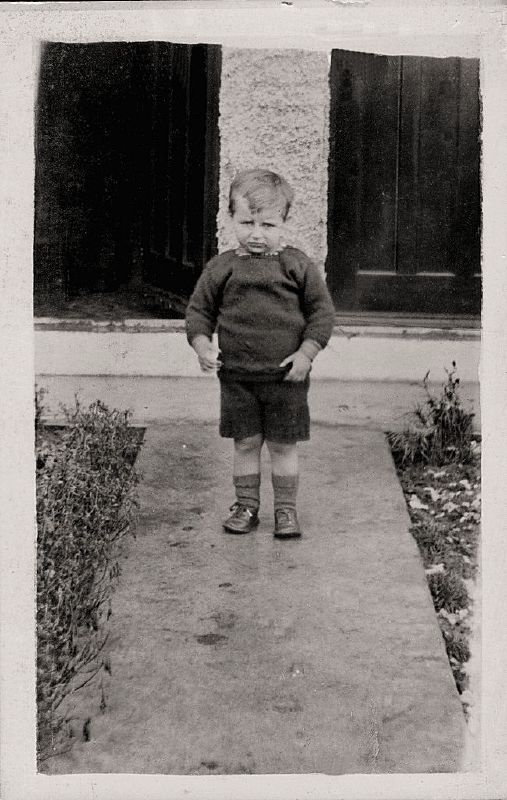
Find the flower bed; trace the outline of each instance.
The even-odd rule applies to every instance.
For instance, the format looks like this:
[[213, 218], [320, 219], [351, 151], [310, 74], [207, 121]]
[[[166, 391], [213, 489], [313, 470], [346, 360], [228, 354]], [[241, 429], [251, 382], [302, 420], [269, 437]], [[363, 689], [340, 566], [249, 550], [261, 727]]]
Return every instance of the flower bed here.
[[107, 639], [107, 620], [111, 612], [111, 595], [120, 571], [119, 560], [123, 541], [130, 531], [136, 505], [135, 492], [138, 476], [134, 469], [134, 462], [141, 441], [140, 432], [130, 427], [128, 414], [110, 410], [98, 400], [85, 410], [76, 402], [75, 410], [66, 410], [66, 425], [58, 429], [44, 425], [40, 391], [36, 397], [37, 573], [37, 669], [38, 753], [39, 763], [62, 748], [69, 730], [64, 700], [109, 665], [99, 656]]
[[399, 468], [398, 472], [412, 522], [411, 531], [419, 547], [423, 561], [430, 590], [456, 684], [466, 711], [472, 701], [466, 664], [470, 657], [470, 644], [472, 635], [473, 591], [478, 569], [478, 551], [480, 536], [480, 458], [478, 447], [476, 459], [470, 464], [451, 464], [436, 468], [422, 465]]
[[455, 363], [440, 397], [431, 396], [424, 379], [428, 401], [412, 413], [414, 423], [401, 433], [389, 433], [393, 455], [411, 519], [411, 531], [418, 545], [423, 561], [430, 590], [452, 670], [466, 715], [473, 701], [466, 664], [470, 657], [474, 587], [477, 578], [480, 535], [481, 485], [480, 464], [481, 448], [478, 435], [473, 432], [473, 415], [462, 408], [458, 393], [459, 379], [455, 377]]

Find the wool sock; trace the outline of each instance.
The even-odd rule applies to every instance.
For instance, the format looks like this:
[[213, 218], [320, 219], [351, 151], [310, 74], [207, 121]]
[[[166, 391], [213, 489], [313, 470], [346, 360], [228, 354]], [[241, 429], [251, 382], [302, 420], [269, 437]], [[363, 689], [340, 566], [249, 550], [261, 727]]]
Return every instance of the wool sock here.
[[278, 509], [287, 508], [296, 509], [296, 501], [298, 485], [298, 475], [278, 475], [272, 474], [272, 479], [274, 495], [274, 507], [275, 513]]
[[237, 502], [253, 511], [258, 511], [260, 504], [260, 474], [255, 473], [246, 475], [233, 476], [233, 481], [235, 488]]

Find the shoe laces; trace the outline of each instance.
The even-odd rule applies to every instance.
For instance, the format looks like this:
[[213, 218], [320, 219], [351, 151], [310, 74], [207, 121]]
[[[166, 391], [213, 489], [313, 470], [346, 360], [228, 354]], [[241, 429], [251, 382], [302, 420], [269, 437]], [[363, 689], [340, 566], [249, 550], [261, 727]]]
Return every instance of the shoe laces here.
[[255, 516], [251, 509], [244, 505], [240, 503], [234, 503], [229, 510], [233, 512], [233, 514], [237, 516], [241, 516], [242, 514], [246, 514], [250, 517]]

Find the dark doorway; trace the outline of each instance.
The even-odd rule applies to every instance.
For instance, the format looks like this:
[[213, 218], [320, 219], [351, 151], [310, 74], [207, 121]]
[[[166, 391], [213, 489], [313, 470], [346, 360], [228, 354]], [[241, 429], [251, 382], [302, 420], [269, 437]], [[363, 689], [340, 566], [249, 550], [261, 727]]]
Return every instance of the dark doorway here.
[[480, 314], [480, 143], [479, 62], [473, 59], [383, 56], [334, 50], [331, 65], [331, 122], [327, 272], [330, 287], [338, 310], [423, 314]]
[[152, 50], [148, 69], [153, 88], [151, 115], [150, 182], [148, 224], [145, 234], [145, 281], [152, 286], [188, 298], [204, 265], [216, 251], [216, 223], [218, 208], [219, 152], [218, 117], [218, 94], [221, 70], [221, 48], [217, 46], [195, 46], [158, 43]]
[[127, 306], [148, 307], [166, 295], [175, 301], [164, 304], [169, 311], [188, 295], [203, 266], [216, 249], [216, 217], [218, 202], [218, 99], [221, 65], [220, 46], [152, 43], [45, 44], [42, 56], [36, 124], [35, 230], [34, 242], [35, 306], [60, 306], [76, 298], [122, 292]]

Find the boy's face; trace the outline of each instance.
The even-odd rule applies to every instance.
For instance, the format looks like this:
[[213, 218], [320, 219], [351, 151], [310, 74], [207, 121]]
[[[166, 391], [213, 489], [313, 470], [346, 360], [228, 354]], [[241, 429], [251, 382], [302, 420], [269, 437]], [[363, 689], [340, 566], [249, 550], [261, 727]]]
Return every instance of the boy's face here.
[[270, 251], [275, 251], [279, 249], [285, 225], [283, 210], [277, 205], [270, 206], [256, 212], [250, 210], [247, 200], [243, 197], [236, 197], [234, 201], [234, 212], [232, 216], [234, 231], [240, 245], [244, 247], [249, 253], [261, 255]]

